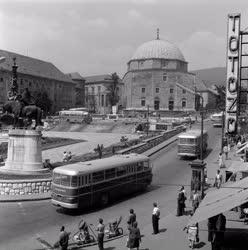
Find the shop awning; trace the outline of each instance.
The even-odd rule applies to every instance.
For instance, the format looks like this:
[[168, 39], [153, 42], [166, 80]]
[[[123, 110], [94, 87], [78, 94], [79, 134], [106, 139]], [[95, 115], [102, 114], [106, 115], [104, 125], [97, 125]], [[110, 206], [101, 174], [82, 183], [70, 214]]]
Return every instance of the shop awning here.
[[209, 192], [202, 201], [192, 217], [189, 222], [188, 225], [206, 220], [211, 217], [230, 210], [235, 207], [239, 206], [247, 202], [248, 202], [248, 177], [241, 180], [233, 183], [229, 183], [219, 189], [214, 190]]
[[244, 172], [248, 171], [248, 162], [237, 161], [233, 161], [230, 167], [226, 169], [228, 170], [226, 171], [229, 171], [235, 173], [240, 172]]

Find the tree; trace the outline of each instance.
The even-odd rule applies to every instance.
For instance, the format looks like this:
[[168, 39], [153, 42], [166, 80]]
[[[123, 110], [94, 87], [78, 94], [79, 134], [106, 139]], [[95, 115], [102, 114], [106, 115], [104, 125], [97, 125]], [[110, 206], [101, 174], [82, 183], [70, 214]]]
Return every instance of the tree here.
[[40, 107], [44, 113], [44, 115], [47, 115], [48, 112], [50, 112], [52, 106], [52, 102], [48, 95], [46, 91], [42, 90], [38, 90], [33, 93], [33, 98], [34, 96], [36, 106]]
[[111, 106], [115, 106], [118, 102], [119, 101], [118, 88], [118, 84], [120, 79], [116, 72], [111, 74], [111, 83], [107, 88], [109, 92], [109, 101]]

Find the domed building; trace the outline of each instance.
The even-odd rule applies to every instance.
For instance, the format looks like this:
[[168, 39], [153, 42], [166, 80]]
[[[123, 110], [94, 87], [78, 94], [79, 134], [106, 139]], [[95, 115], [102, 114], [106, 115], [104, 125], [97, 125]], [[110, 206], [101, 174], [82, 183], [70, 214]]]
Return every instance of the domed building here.
[[159, 38], [159, 34], [157, 34], [157, 39], [152, 41], [146, 42], [137, 48], [127, 65], [127, 71], [123, 78], [125, 94], [126, 111], [146, 111], [148, 106], [150, 111], [156, 111], [159, 113], [163, 113], [169, 111], [195, 111], [200, 102], [196, 98], [195, 91], [200, 92], [205, 92], [207, 89], [203, 82], [193, 74], [188, 72], [188, 64], [179, 48], [170, 42], [161, 40]]

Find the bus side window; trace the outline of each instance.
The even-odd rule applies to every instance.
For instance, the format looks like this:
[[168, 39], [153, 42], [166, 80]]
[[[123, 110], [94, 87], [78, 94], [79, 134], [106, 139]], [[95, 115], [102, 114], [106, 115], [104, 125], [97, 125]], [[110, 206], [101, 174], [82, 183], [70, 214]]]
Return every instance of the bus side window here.
[[125, 175], [126, 173], [126, 166], [121, 166], [117, 167], [117, 176]]
[[143, 162], [138, 162], [137, 165], [137, 170], [138, 172], [143, 170]]
[[144, 163], [144, 168], [145, 170], [149, 169], [149, 163], [150, 162], [146, 161]]
[[76, 176], [72, 176], [71, 179], [71, 186], [73, 187], [77, 187], [78, 183], [78, 177]]
[[110, 168], [112, 169], [107, 169], [105, 172], [105, 179], [110, 179], [115, 177], [116, 173], [116, 169], [114, 168]]
[[93, 173], [93, 183], [103, 181], [104, 179], [104, 171], [100, 171]]

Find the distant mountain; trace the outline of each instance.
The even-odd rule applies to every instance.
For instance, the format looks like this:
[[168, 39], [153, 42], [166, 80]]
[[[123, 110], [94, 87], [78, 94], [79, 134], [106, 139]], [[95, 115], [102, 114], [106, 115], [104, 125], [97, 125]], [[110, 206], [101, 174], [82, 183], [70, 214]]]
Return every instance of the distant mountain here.
[[198, 70], [192, 71], [192, 73], [196, 74], [200, 79], [204, 81], [205, 84], [209, 87], [211, 87], [213, 84], [218, 86], [223, 85], [225, 85], [226, 77], [226, 68], [224, 67], [218, 67], [214, 68], [210, 68]]

